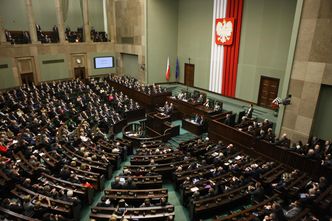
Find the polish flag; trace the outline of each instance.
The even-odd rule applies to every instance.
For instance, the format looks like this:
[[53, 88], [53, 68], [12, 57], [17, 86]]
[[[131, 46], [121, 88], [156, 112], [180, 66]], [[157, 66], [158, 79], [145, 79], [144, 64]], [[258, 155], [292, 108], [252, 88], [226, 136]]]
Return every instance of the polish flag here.
[[213, 17], [212, 32], [211, 50], [210, 69], [210, 73], [209, 90], [218, 93], [220, 93], [225, 96], [235, 97], [237, 77], [239, 56], [242, 19], [243, 7], [244, 0], [214, 0]]
[[166, 80], [169, 81], [170, 77], [170, 70], [169, 57], [168, 57], [167, 61], [166, 74]]

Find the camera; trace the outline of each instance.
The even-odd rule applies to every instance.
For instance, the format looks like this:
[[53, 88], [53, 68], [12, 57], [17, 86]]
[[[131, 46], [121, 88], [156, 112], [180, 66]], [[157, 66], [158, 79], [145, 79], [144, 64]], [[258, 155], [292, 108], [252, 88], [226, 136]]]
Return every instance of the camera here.
[[283, 98], [282, 104], [286, 106], [287, 105], [291, 104], [291, 99], [292, 95], [288, 95], [284, 100]]

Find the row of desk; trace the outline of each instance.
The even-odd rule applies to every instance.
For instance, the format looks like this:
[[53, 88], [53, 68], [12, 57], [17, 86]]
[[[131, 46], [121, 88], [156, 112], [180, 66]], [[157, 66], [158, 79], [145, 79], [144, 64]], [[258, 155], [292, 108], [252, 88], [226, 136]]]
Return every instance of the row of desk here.
[[256, 155], [262, 155], [271, 159], [278, 161], [307, 173], [312, 176], [317, 178], [321, 176], [330, 177], [331, 169], [327, 167], [321, 166], [320, 161], [311, 159], [292, 151], [285, 147], [277, 146], [264, 140], [258, 140], [254, 137], [246, 133], [224, 124], [216, 120], [211, 120], [208, 126], [208, 130], [209, 138], [213, 140], [222, 140], [226, 144], [231, 143], [239, 147], [249, 154]]
[[[222, 111], [223, 110], [218, 111], [212, 110], [214, 109], [207, 108], [201, 104], [189, 102], [177, 99], [174, 97], [167, 97], [167, 99], [166, 99], [169, 103], [173, 103], [173, 105], [180, 114], [180, 118], [182, 118], [182, 128], [191, 132], [197, 135], [200, 135], [207, 132], [207, 127], [210, 121], [214, 119], [219, 119], [227, 116], [225, 115], [232, 112]], [[197, 115], [203, 116], [204, 122], [202, 125], [191, 122], [187, 117], [193, 116], [195, 114], [199, 114]], [[222, 103], [221, 106], [222, 108]]]
[[113, 87], [115, 89], [121, 91], [126, 95], [146, 107], [148, 111], [154, 110], [155, 106], [160, 106], [164, 104], [167, 96], [171, 96], [171, 92], [167, 92], [149, 95], [131, 88], [129, 88], [125, 86], [114, 81], [109, 81], [109, 85]]
[[[169, 103], [173, 103], [174, 107], [180, 112], [183, 114], [181, 115], [190, 115], [197, 114], [202, 116], [207, 119], [209, 119], [213, 118], [217, 115], [222, 113], [222, 111], [216, 111], [212, 109], [208, 108], [207, 108], [201, 104], [189, 102], [177, 99], [178, 98], [172, 97], [167, 97], [166, 100]], [[221, 110], [222, 108], [222, 103], [221, 105]]]

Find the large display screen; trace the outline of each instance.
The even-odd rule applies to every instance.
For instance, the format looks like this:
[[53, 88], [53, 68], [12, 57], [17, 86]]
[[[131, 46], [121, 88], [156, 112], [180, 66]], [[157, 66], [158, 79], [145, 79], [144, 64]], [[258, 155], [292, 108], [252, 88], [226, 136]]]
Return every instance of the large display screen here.
[[94, 68], [96, 69], [109, 68], [113, 68], [114, 66], [114, 57], [112, 56], [109, 56], [105, 57], [95, 57], [94, 60]]

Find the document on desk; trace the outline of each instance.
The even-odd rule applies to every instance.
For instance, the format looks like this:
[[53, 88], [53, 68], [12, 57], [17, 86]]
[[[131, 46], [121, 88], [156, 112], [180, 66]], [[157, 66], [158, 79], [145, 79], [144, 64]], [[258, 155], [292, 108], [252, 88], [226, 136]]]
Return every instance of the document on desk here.
[[190, 190], [193, 192], [195, 192], [199, 190], [199, 188], [197, 187], [192, 187]]

